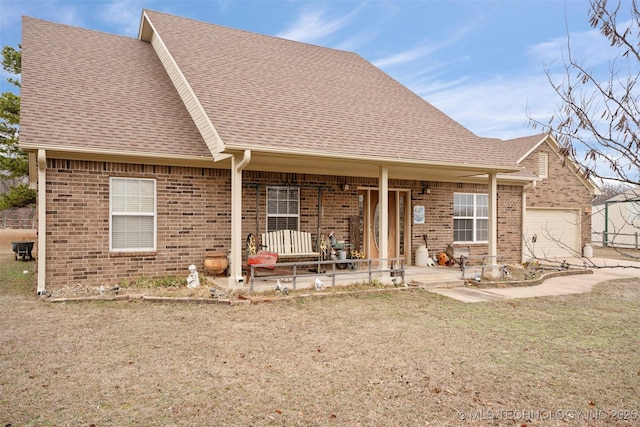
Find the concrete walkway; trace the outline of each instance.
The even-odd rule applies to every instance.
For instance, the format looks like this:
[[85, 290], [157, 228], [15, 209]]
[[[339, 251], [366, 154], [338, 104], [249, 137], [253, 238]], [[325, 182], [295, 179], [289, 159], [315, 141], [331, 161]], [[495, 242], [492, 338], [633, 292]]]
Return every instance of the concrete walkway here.
[[[593, 258], [589, 260], [594, 264], [603, 268], [595, 268], [593, 274], [585, 274], [573, 275], [551, 278], [536, 286], [504, 288], [479, 289], [460, 286], [446, 288], [440, 287], [427, 289], [431, 292], [446, 296], [464, 302], [483, 302], [510, 299], [550, 296], [589, 292], [598, 283], [616, 279], [631, 278], [637, 278], [640, 284], [640, 262]], [[576, 265], [581, 265], [582, 261], [576, 259], [567, 261]]]

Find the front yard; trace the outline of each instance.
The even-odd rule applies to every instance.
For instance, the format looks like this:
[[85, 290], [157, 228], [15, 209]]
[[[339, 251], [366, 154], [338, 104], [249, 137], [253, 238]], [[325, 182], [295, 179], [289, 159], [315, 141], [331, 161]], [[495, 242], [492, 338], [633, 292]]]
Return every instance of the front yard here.
[[284, 301], [247, 306], [150, 304], [135, 301], [51, 303], [33, 296], [33, 263], [14, 261], [12, 255], [3, 255], [0, 261], [0, 349], [2, 364], [0, 376], [0, 422], [4, 425], [474, 425], [634, 425], [640, 421], [640, 279], [597, 285], [592, 293], [489, 303], [465, 304], [421, 290]]

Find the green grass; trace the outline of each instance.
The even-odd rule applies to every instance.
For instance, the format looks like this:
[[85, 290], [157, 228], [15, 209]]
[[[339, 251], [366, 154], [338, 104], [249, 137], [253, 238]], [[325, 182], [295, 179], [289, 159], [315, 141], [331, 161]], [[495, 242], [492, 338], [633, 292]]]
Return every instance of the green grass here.
[[4, 254], [0, 256], [0, 282], [2, 285], [0, 292], [8, 295], [19, 296], [35, 295], [35, 269], [36, 263], [33, 261], [25, 261], [15, 260], [13, 255]]

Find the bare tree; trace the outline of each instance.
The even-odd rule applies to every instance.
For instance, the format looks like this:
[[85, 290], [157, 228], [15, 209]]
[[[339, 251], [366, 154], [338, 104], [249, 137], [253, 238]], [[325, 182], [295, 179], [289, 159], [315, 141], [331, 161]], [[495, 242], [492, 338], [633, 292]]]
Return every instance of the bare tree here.
[[589, 24], [607, 40], [611, 50], [607, 73], [599, 73], [585, 65], [586, 61], [578, 56], [572, 45], [571, 36], [567, 40], [567, 47], [560, 64], [562, 73], [554, 74], [550, 65], [546, 67], [545, 72], [550, 83], [560, 100], [555, 112], [546, 124], [528, 116], [533, 127], [540, 127], [555, 135], [561, 147], [561, 153], [565, 160], [571, 159], [580, 165], [584, 176], [628, 195], [628, 201], [640, 200], [640, 90], [637, 86], [640, 75], [640, 11], [636, 0], [611, 4], [606, 0], [591, 0], [589, 4]]
[[[640, 74], [640, 12], [635, 0], [630, 3], [630, 19], [619, 23], [623, 2], [611, 7], [606, 0], [591, 0], [589, 18], [590, 25], [601, 33], [609, 42], [611, 51], [608, 76], [602, 78], [584, 65], [584, 61], [576, 56], [568, 39], [566, 55], [562, 57], [563, 77], [559, 80], [551, 71], [550, 66], [545, 69], [550, 83], [562, 102], [548, 123], [531, 120], [534, 127], [540, 126], [555, 134], [562, 148], [562, 154], [567, 158], [573, 158], [582, 166], [585, 176], [611, 182], [617, 182], [634, 187], [640, 185], [640, 112], [638, 106], [639, 91], [637, 85]], [[584, 152], [582, 159], [576, 157], [577, 151]]]

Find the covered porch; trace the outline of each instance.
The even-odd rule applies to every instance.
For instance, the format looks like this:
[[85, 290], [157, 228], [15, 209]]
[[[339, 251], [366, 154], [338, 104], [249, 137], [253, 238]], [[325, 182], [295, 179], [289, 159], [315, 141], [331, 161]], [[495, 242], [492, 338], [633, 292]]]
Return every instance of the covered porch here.
[[[522, 187], [530, 181], [512, 174], [519, 171], [518, 167], [420, 162], [398, 159], [371, 160], [345, 156], [331, 157], [320, 155], [314, 156], [291, 153], [261, 152], [244, 150], [217, 156], [217, 165], [229, 167], [231, 174], [231, 243], [228, 287], [247, 287], [246, 277], [243, 271], [245, 264], [245, 240], [246, 234], [243, 230], [243, 216], [248, 210], [246, 194], [245, 175], [248, 171], [269, 172], [284, 174], [314, 174], [337, 177], [343, 180], [342, 188], [360, 194], [376, 194], [366, 206], [365, 240], [362, 244], [366, 257], [380, 259], [380, 270], [387, 270], [389, 266], [386, 260], [401, 254], [396, 248], [398, 243], [390, 239], [392, 229], [400, 223], [397, 212], [390, 209], [376, 209], [376, 206], [391, 206], [398, 202], [397, 195], [404, 194], [405, 202], [404, 232], [407, 237], [402, 252], [407, 267], [411, 266], [412, 255], [421, 242], [421, 237], [412, 234], [414, 197], [416, 193], [415, 183], [422, 183], [420, 193], [424, 195], [430, 191], [427, 183], [440, 182], [459, 184], [481, 184], [488, 194], [488, 230], [486, 255], [497, 257], [497, 190], [499, 182]], [[331, 229], [332, 225], [319, 222], [323, 207], [322, 186], [318, 186], [317, 206], [318, 220], [314, 229], [316, 238]], [[391, 186], [390, 181], [400, 182], [404, 180], [415, 184], [405, 187]], [[302, 185], [298, 182], [272, 182], [271, 185]], [[366, 238], [369, 231], [376, 236], [375, 246]], [[365, 179], [370, 185], [357, 184], [358, 179]], [[389, 278], [388, 273], [382, 273], [382, 279]]]

